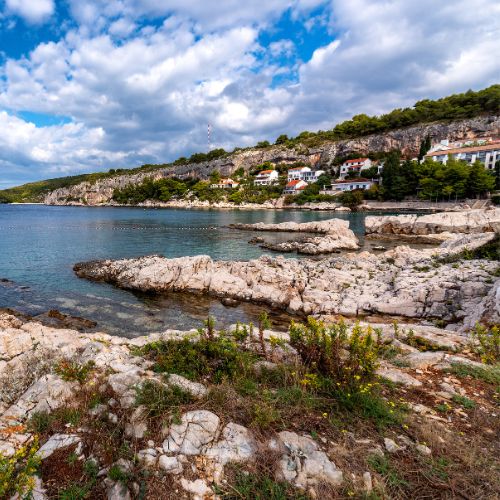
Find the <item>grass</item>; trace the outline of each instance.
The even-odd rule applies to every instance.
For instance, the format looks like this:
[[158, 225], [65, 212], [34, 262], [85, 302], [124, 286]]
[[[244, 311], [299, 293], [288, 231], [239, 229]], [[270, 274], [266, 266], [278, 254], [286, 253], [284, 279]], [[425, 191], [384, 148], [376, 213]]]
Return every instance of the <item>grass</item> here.
[[64, 428], [68, 425], [73, 426], [77, 426], [81, 421], [83, 417], [81, 409], [74, 407], [61, 407], [50, 413], [46, 411], [34, 412], [28, 422], [28, 428], [33, 432], [40, 434], [48, 434], [57, 430]]
[[230, 336], [221, 336], [213, 339], [200, 338], [196, 341], [186, 338], [178, 341], [174, 340], [163, 340], [146, 345], [141, 350], [141, 354], [155, 362], [153, 369], [157, 372], [175, 373], [192, 380], [210, 381], [214, 383], [221, 383], [225, 378], [230, 380], [243, 371], [247, 371], [251, 363], [259, 357], [253, 353], [242, 350]]
[[168, 413], [178, 413], [180, 406], [193, 402], [193, 397], [187, 392], [176, 386], [168, 386], [151, 380], [147, 380], [136, 388], [136, 406], [146, 406], [150, 417], [158, 417]]
[[84, 364], [80, 364], [73, 361], [65, 360], [61, 360], [56, 366], [54, 370], [56, 374], [60, 376], [64, 380], [70, 382], [74, 381], [82, 384], [86, 382], [91, 372], [95, 366], [93, 362], [89, 362]]
[[478, 380], [481, 380], [489, 384], [496, 386], [500, 386], [500, 364], [481, 367], [469, 365], [461, 363], [452, 363], [451, 367], [447, 371], [459, 377], [471, 377]]
[[452, 401], [461, 406], [465, 409], [472, 409], [476, 407], [476, 403], [472, 400], [464, 396], [456, 394], [452, 397]]
[[387, 485], [393, 487], [408, 486], [408, 484], [405, 480], [400, 477], [398, 473], [392, 465], [388, 457], [380, 455], [372, 455], [368, 457], [367, 461], [370, 467], [376, 472], [382, 476], [384, 480]]

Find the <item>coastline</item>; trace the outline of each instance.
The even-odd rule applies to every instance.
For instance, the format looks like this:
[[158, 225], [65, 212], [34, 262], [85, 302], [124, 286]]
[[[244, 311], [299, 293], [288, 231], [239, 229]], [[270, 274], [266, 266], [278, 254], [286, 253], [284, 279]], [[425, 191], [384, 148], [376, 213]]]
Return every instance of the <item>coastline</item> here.
[[[42, 203], [16, 203], [16, 204], [56, 206], [89, 207], [139, 208], [167, 209], [171, 208], [178, 209], [211, 209], [234, 210], [294, 210], [342, 212], [346, 213], [351, 212], [350, 208], [342, 206], [338, 203], [307, 203], [303, 205], [291, 204], [286, 206], [281, 198], [280, 199], [259, 204], [253, 203], [243, 203], [239, 205], [226, 202], [211, 203], [206, 201], [198, 201], [176, 200], [167, 202], [151, 201], [135, 204], [102, 203], [94, 204], [88, 204], [73, 202], [52, 204]], [[455, 212], [470, 209], [470, 205], [466, 203], [445, 202], [435, 203], [420, 201], [391, 202], [368, 201], [358, 207], [358, 211], [369, 212], [380, 212], [391, 211], [410, 212], [417, 211], [434, 213], [446, 211]]]

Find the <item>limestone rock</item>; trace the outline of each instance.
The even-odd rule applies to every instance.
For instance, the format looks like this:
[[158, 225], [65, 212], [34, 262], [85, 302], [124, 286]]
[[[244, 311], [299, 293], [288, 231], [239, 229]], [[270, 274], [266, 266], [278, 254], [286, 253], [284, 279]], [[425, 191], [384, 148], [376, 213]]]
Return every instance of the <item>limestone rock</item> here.
[[219, 417], [213, 413], [205, 410], [198, 410], [188, 412], [182, 415], [180, 424], [174, 424], [170, 426], [168, 438], [164, 441], [163, 446], [165, 453], [169, 454], [176, 453], [180, 453], [186, 455], [196, 455], [200, 453], [203, 447], [213, 442], [216, 436], [220, 421]]
[[239, 462], [248, 460], [253, 457], [255, 446], [254, 440], [249, 430], [238, 424], [231, 422], [225, 426], [222, 432], [222, 439], [204, 452], [206, 456], [214, 458], [223, 465], [229, 462]]
[[182, 463], [177, 456], [171, 456], [161, 455], [158, 461], [158, 466], [159, 464], [160, 469], [167, 473], [174, 474], [178, 474], [182, 473], [183, 469]]
[[410, 387], [418, 387], [422, 386], [422, 382], [401, 370], [394, 368], [385, 367], [381, 367], [377, 369], [376, 374], [392, 382], [397, 384], [401, 384]]
[[79, 443], [81, 440], [78, 435], [66, 434], [56, 434], [51, 436], [47, 442], [39, 449], [38, 454], [42, 459], [45, 459], [52, 455], [55, 451]]
[[199, 398], [206, 396], [208, 394], [208, 390], [203, 384], [191, 381], [184, 377], [180, 375], [176, 374], [170, 374], [168, 377], [168, 383], [181, 389], [189, 393], [194, 397]]
[[[306, 489], [311, 486], [320, 482], [325, 482], [335, 485], [341, 484], [343, 480], [343, 474], [328, 457], [325, 452], [321, 451], [317, 443], [307, 436], [300, 436], [293, 432], [284, 431], [279, 433], [279, 444], [284, 453], [280, 462], [281, 473], [285, 479], [292, 482], [298, 487]], [[272, 444], [273, 447], [277, 446]]]

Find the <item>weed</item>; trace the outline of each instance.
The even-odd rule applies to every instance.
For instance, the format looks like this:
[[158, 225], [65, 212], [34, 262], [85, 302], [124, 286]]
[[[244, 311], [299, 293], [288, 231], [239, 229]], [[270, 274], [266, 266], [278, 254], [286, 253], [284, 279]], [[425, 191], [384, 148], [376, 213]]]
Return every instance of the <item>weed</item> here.
[[268, 317], [267, 312], [263, 311], [259, 316], [259, 322], [258, 326], [259, 336], [259, 343], [262, 355], [266, 358], [266, 347], [264, 337], [264, 330], [271, 328], [271, 323]]
[[452, 363], [451, 367], [447, 370], [451, 373], [459, 377], [464, 377], [469, 376], [475, 379], [481, 380], [485, 382], [496, 386], [500, 386], [500, 364], [489, 366], [480, 367], [458, 363]]
[[349, 386], [354, 390], [364, 382], [373, 378], [377, 366], [379, 343], [374, 341], [371, 327], [364, 329], [357, 323], [349, 334], [347, 325], [342, 321], [327, 327], [321, 322], [309, 317], [305, 325], [292, 322], [290, 328], [290, 338], [292, 346], [297, 349], [306, 367], [338, 382], [344, 386]]
[[252, 362], [256, 359], [255, 355], [249, 352], [242, 351], [232, 337], [225, 335], [221, 335], [209, 341], [203, 337], [196, 341], [186, 338], [178, 341], [174, 340], [163, 340], [146, 345], [141, 350], [142, 354], [155, 361], [153, 369], [158, 372], [177, 373], [192, 380], [207, 379], [219, 384], [224, 378], [232, 379], [236, 376], [247, 371]]
[[53, 419], [52, 415], [45, 411], [39, 412], [34, 412], [30, 418], [28, 422], [28, 428], [33, 432], [40, 434], [45, 433], [50, 427], [52, 425]]
[[78, 382], [82, 385], [86, 381], [90, 373], [95, 366], [93, 362], [88, 362], [82, 365], [74, 361], [65, 360], [61, 360], [56, 366], [54, 370], [56, 374], [60, 376], [64, 381], [74, 381]]
[[82, 500], [88, 497], [88, 487], [80, 485], [74, 484], [59, 492], [58, 497], [59, 500]]
[[478, 323], [475, 328], [471, 333], [472, 338], [471, 349], [480, 356], [482, 362], [488, 364], [493, 364], [500, 361], [500, 327], [496, 325], [490, 328], [488, 328]]
[[389, 460], [386, 456], [376, 455], [370, 455], [367, 460], [370, 467], [382, 476], [388, 485], [393, 486], [405, 486], [409, 484], [401, 478], [394, 469], [391, 464]]
[[189, 393], [176, 386], [168, 386], [148, 379], [136, 388], [136, 405], [146, 407], [150, 416], [157, 417], [169, 411], [171, 412], [177, 409], [182, 405], [190, 403], [194, 400]]
[[129, 479], [129, 474], [124, 471], [117, 465], [114, 465], [109, 469], [108, 474], [109, 479], [110, 479], [114, 481], [126, 483]]
[[35, 484], [35, 474], [40, 466], [41, 460], [37, 455], [38, 447], [38, 442], [36, 438], [31, 445], [23, 446], [16, 451], [12, 457], [6, 458], [0, 452], [0, 498], [10, 498], [17, 493], [22, 498], [30, 498]]
[[476, 407], [476, 403], [472, 400], [466, 397], [461, 395], [456, 394], [452, 396], [452, 401], [466, 409], [472, 409]]
[[446, 402], [439, 404], [435, 407], [438, 412], [443, 413], [448, 413], [452, 411], [452, 406], [451, 406]]

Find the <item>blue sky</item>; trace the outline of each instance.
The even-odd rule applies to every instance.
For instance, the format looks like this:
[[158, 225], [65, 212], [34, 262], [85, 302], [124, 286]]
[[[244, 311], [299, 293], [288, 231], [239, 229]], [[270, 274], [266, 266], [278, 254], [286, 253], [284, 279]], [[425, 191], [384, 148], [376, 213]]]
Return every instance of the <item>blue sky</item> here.
[[[38, 179], [170, 160], [206, 149], [206, 123], [212, 124], [213, 146], [230, 149], [288, 133], [331, 128], [335, 123], [361, 112], [376, 114], [413, 103], [420, 98], [434, 98], [469, 89], [479, 89], [500, 81], [500, 61], [492, 55], [500, 53], [500, 4], [495, 0], [419, 0], [279, 0], [255, 1], [143, 0], [0, 0], [0, 188]], [[470, 12], [474, 12], [474, 22], [470, 23]]]

